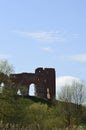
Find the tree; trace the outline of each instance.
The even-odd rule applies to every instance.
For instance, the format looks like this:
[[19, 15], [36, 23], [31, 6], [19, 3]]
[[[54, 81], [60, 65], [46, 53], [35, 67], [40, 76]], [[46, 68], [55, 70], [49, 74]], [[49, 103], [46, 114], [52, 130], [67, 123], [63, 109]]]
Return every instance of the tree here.
[[84, 83], [80, 82], [74, 82], [73, 81], [72, 86], [68, 86], [68, 85], [63, 86], [61, 90], [58, 95], [58, 99], [65, 102], [71, 102], [76, 104], [79, 105], [83, 103], [84, 103], [85, 99], [86, 99], [85, 96], [85, 87]]
[[2, 93], [3, 86], [10, 87], [11, 86], [10, 83], [11, 85], [11, 81], [9, 77], [9, 76], [13, 71], [14, 73], [14, 69], [13, 65], [10, 65], [7, 60], [1, 60], [0, 63], [0, 93]]
[[28, 102], [23, 96], [19, 96], [16, 94], [17, 92], [16, 86], [12, 86], [14, 87], [11, 89], [6, 88], [6, 87], [3, 88], [3, 92], [0, 96], [0, 121], [2, 121], [2, 124], [3, 128], [9, 128], [9, 130], [11, 130], [13, 126], [14, 128], [15, 126], [15, 130], [20, 129], [22, 128], [20, 127], [26, 126], [27, 119], [28, 121], [26, 114], [27, 116], [27, 112], [28, 112], [26, 108], [29, 103], [29, 99]]
[[61, 101], [65, 102], [64, 108], [65, 107], [66, 118], [68, 126], [72, 124], [79, 124], [81, 120], [82, 112], [82, 105], [85, 100], [85, 87], [84, 83], [78, 82], [74, 82], [73, 81], [72, 86], [66, 86], [62, 87], [62, 88], [58, 96], [58, 99]]
[[45, 118], [46, 120], [47, 115], [47, 111], [48, 107], [46, 104], [35, 103], [31, 105], [30, 105], [29, 109], [29, 113], [31, 113], [28, 115], [32, 117], [30, 118], [31, 122], [32, 122], [30, 126], [33, 128], [31, 129], [40, 130], [44, 130], [43, 126], [44, 128], [44, 123], [43, 125]]
[[72, 92], [72, 102], [73, 102], [78, 105], [83, 104], [84, 103], [86, 98], [85, 93], [86, 89], [83, 83], [81, 83], [73, 82], [72, 87], [73, 85]]
[[47, 118], [45, 118], [44, 122], [44, 126], [45, 130], [55, 130], [60, 129], [66, 126], [65, 114], [63, 105], [59, 102], [57, 101], [53, 103], [55, 103], [56, 104], [52, 104], [54, 105], [48, 109], [47, 114]]
[[14, 72], [14, 68], [13, 65], [10, 65], [7, 60], [1, 60], [0, 63], [0, 72], [1, 72], [7, 75], [10, 75], [10, 73]]

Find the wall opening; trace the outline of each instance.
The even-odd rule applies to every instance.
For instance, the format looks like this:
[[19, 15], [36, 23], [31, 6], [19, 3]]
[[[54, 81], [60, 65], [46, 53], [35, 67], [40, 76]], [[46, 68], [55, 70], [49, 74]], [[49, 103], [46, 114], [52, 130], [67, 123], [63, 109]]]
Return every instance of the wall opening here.
[[31, 83], [33, 84], [30, 84], [29, 89], [29, 94], [27, 95], [34, 96], [35, 96], [35, 84]]
[[18, 88], [17, 95], [21, 95], [21, 90], [19, 89]]
[[3, 81], [0, 85], [0, 93], [2, 93], [4, 85]]

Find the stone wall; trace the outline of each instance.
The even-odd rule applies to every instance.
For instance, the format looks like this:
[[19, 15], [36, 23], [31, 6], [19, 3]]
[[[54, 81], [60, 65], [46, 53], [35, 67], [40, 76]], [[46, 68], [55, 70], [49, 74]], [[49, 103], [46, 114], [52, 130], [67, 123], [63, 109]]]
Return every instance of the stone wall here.
[[24, 87], [28, 88], [28, 92], [27, 93], [29, 92], [29, 88], [30, 84], [34, 83], [32, 84], [34, 84], [35, 92], [35, 96], [39, 96], [44, 98], [48, 98], [52, 99], [55, 98], [55, 91], [56, 93], [55, 86], [55, 69], [51, 68], [43, 68], [45, 69], [41, 68], [37, 68], [35, 71], [35, 73], [23, 73], [15, 74], [11, 74], [10, 77], [13, 83], [17, 84], [18, 85], [24, 86]]

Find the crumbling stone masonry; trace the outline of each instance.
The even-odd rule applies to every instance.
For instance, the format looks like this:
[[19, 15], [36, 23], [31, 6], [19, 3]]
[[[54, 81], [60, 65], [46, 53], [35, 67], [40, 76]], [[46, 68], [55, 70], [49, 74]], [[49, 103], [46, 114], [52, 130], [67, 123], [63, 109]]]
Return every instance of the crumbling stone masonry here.
[[34, 83], [32, 84], [34, 84], [35, 92], [35, 96], [39, 96], [44, 98], [53, 99], [55, 98], [55, 92], [56, 94], [55, 85], [55, 69], [51, 68], [43, 68], [45, 69], [41, 68], [37, 68], [35, 71], [35, 73], [23, 73], [15, 74], [11, 74], [10, 77], [13, 83], [17, 84], [18, 85], [25, 86], [29, 89], [28, 90], [27, 94], [29, 91], [30, 84]]

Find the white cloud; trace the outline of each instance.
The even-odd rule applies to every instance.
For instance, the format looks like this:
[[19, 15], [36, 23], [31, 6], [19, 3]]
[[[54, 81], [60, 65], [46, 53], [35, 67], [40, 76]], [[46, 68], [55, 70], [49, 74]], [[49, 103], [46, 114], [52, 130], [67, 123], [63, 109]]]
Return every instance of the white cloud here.
[[37, 40], [43, 42], [61, 42], [68, 41], [75, 38], [75, 39], [80, 37], [80, 34], [77, 33], [67, 32], [63, 30], [61, 31], [57, 30], [55, 31], [37, 31], [29, 32], [31, 31], [26, 32], [20, 31], [19, 32], [17, 31], [16, 33], [24, 37], [26, 37]]
[[82, 83], [82, 81], [78, 78], [71, 76], [63, 76], [56, 78], [56, 97], [58, 97], [58, 94], [63, 86], [67, 85], [67, 86], [71, 87], [73, 82]]
[[[56, 97], [58, 100], [58, 95], [60, 92], [62, 88], [62, 87], [67, 86], [68, 87], [72, 87], [72, 85], [74, 82], [77, 83], [83, 84], [85, 88], [84, 89], [84, 95], [86, 92], [86, 84], [85, 86], [86, 83], [82, 81], [78, 78], [71, 76], [62, 76], [57, 78], [56, 79]], [[86, 104], [86, 100], [85, 102], [86, 98], [86, 96], [83, 103], [84, 104]]]
[[41, 49], [46, 52], [52, 52], [52, 48], [48, 47], [42, 47]]
[[82, 62], [86, 62], [86, 54], [76, 54], [74, 55], [64, 56], [60, 56], [60, 59], [65, 60], [73, 61]]
[[77, 61], [82, 62], [86, 62], [86, 54], [76, 54], [78, 55], [74, 55], [70, 56], [71, 59]]
[[10, 55], [6, 54], [0, 54], [0, 59], [7, 59], [11, 57]]
[[20, 35], [30, 37], [30, 38], [38, 40], [44, 42], [60, 42], [64, 41], [64, 39], [61, 33], [62, 32], [56, 31], [42, 31], [40, 32], [18, 32]]
[[56, 85], [57, 89], [60, 87], [67, 85], [71, 86], [74, 81], [76, 82], [80, 82], [82, 81], [78, 78], [71, 76], [62, 76], [57, 78], [56, 79]]

